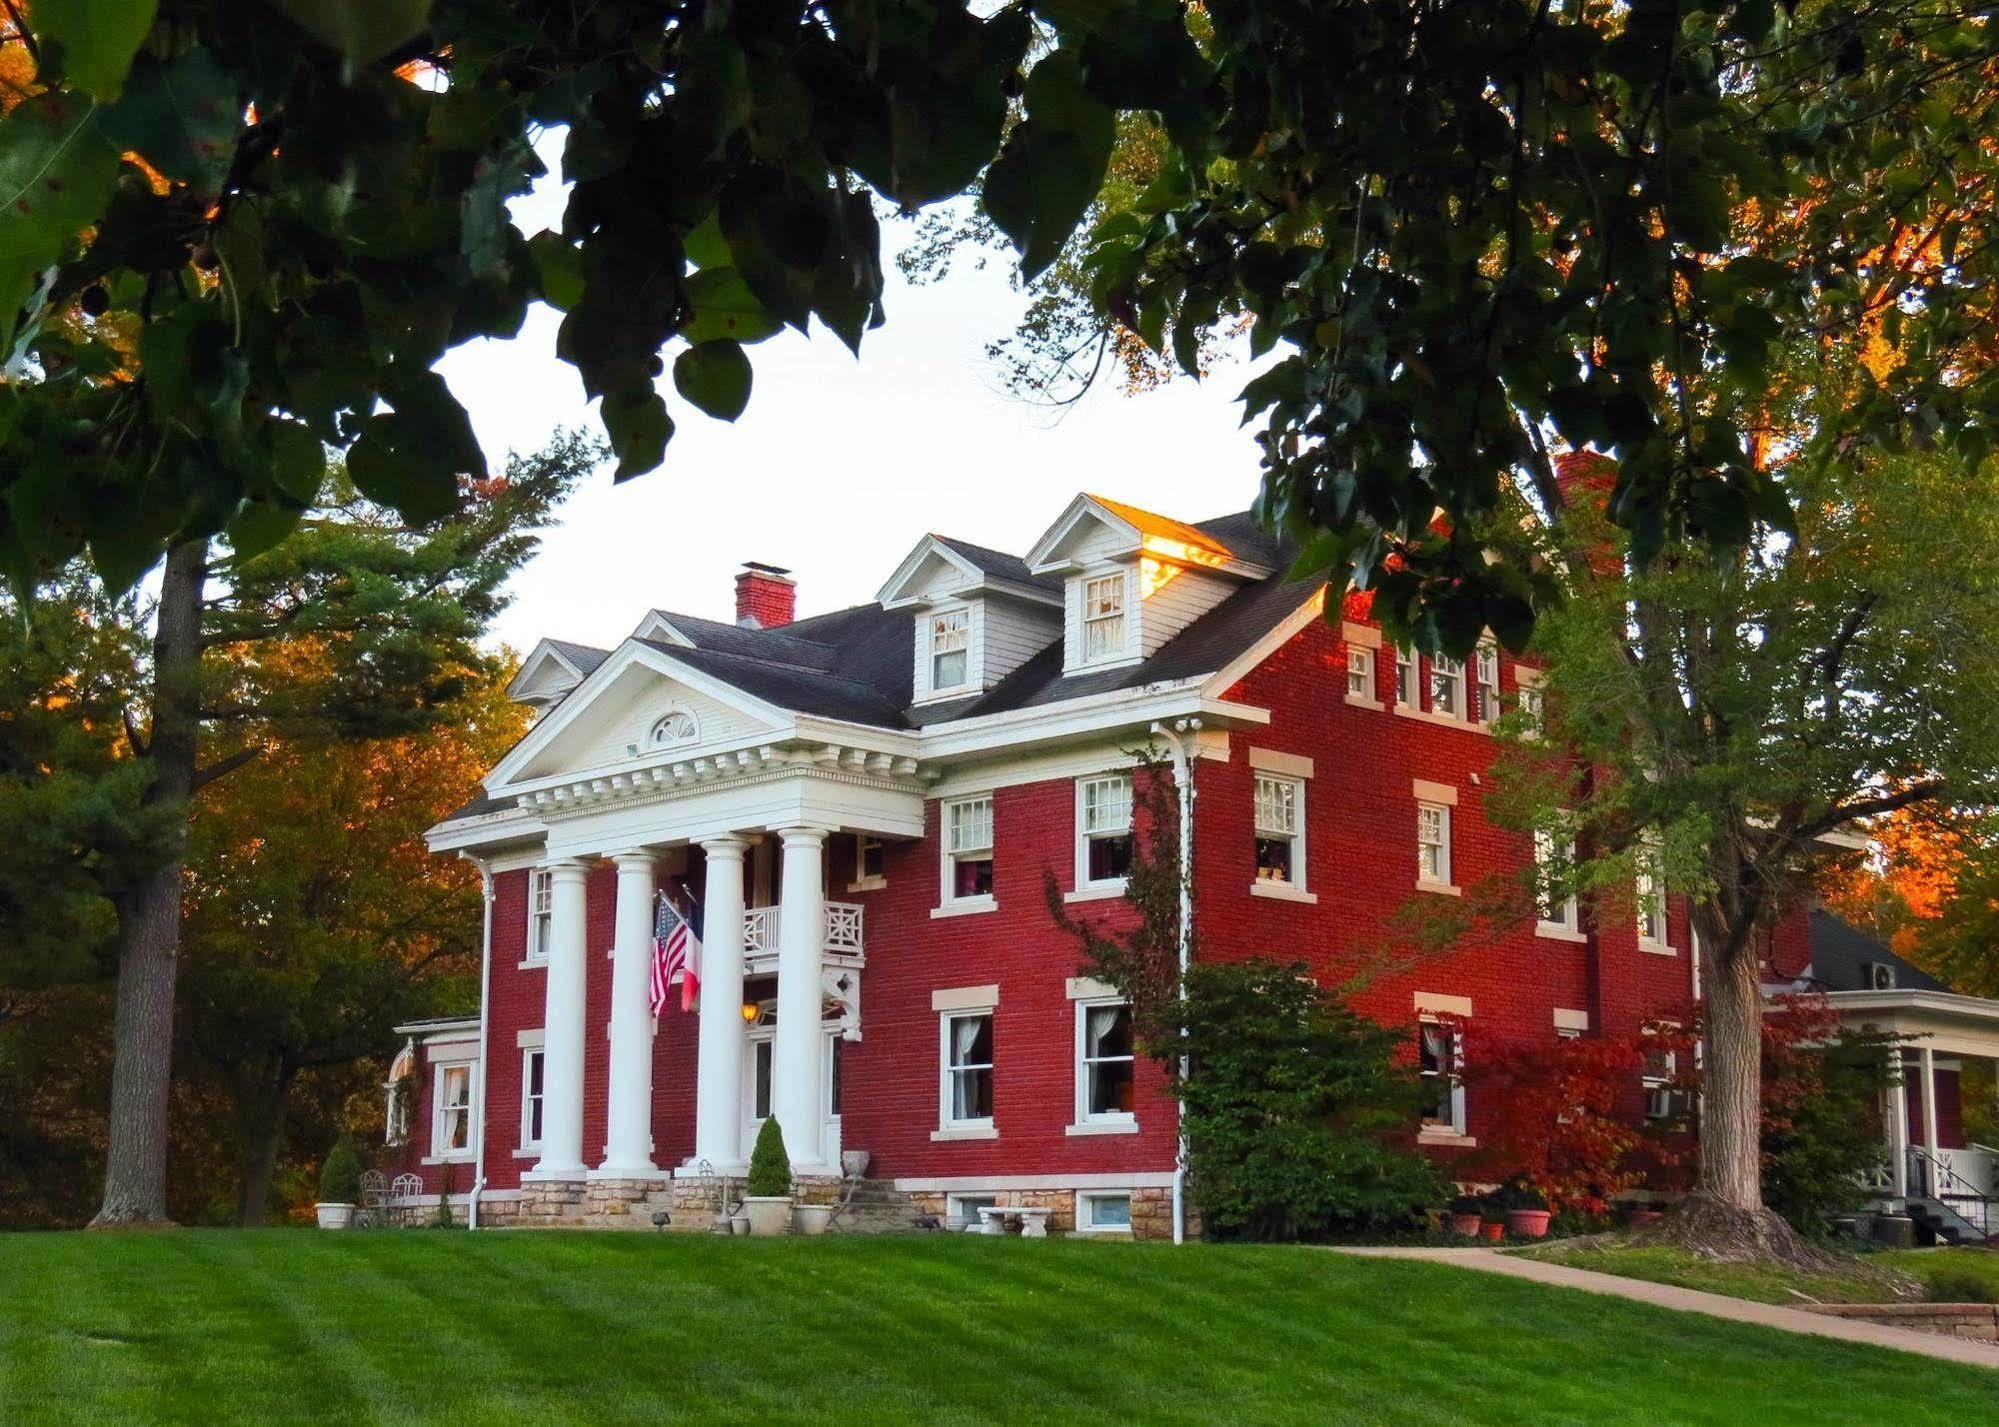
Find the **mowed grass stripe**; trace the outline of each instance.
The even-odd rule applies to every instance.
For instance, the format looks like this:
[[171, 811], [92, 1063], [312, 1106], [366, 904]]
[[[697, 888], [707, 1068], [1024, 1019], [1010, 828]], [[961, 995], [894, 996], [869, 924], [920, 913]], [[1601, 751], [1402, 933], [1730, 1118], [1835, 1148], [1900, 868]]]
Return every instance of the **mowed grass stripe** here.
[[1999, 1375], [1424, 1264], [1352, 1259], [1308, 1249], [1033, 1242], [948, 1236], [762, 1241], [646, 1234], [266, 1231], [0, 1238], [0, 1423], [347, 1421], [397, 1423], [737, 1422], [1004, 1423], [1734, 1423], [1957, 1422], [1999, 1419]]

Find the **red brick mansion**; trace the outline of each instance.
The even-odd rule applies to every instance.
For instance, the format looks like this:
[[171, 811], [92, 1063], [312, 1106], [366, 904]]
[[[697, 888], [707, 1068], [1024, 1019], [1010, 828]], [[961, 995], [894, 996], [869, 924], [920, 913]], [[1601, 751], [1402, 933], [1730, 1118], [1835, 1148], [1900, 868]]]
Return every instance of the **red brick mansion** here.
[[[1111, 988], [1079, 976], [1077, 942], [1051, 922], [1046, 877], [1087, 917], [1131, 917], [1120, 892], [1131, 849], [1135, 750], [1148, 745], [1168, 762], [1192, 819], [1192, 883], [1203, 955], [1302, 958], [1330, 984], [1394, 908], [1420, 893], [1445, 898], [1534, 857], [1530, 838], [1488, 825], [1483, 809], [1497, 713], [1533, 696], [1534, 671], [1489, 648], [1465, 664], [1401, 655], [1368, 623], [1325, 618], [1323, 588], [1287, 579], [1291, 556], [1243, 514], [1188, 525], [1099, 497], [1078, 496], [1024, 557], [926, 535], [888, 577], [875, 603], [799, 619], [786, 573], [754, 564], [738, 577], [735, 623], [651, 611], [615, 650], [544, 640], [525, 661], [512, 692], [543, 711], [533, 729], [484, 779], [482, 795], [431, 831], [432, 848], [476, 860], [488, 885], [482, 1005], [466, 1019], [409, 1026], [391, 1090], [391, 1131], [428, 1199], [442, 1188], [481, 1222], [633, 1220], [742, 1172], [759, 1124], [774, 1113], [801, 1183], [833, 1187], [844, 1165], [957, 1222], [994, 1203], [1042, 1207], [1057, 1231], [1167, 1235], [1175, 1224], [1177, 1116], [1156, 1066], [1134, 1053], [1128, 1014]], [[1372, 979], [1358, 1009], [1407, 1031], [1432, 1096], [1419, 1139], [1444, 1151], [1476, 1141], [1485, 1109], [1465, 1092], [1461, 1024], [1519, 1042], [1634, 1030], [1691, 998], [1696, 975], [1684, 911], [1657, 887], [1634, 920], [1545, 907], [1501, 939]], [[691, 910], [702, 942], [699, 1005], [652, 1014], [649, 991], [658, 897]], [[1780, 941], [1787, 974], [1810, 971], [1803, 917]]]

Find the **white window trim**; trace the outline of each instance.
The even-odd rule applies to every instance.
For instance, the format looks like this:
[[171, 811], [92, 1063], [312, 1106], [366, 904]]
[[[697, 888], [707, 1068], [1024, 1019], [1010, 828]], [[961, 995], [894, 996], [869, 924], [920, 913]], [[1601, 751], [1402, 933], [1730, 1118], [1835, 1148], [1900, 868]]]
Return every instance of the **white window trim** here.
[[[692, 746], [701, 742], [700, 720], [691, 709], [677, 706], [667, 710], [652, 721], [648, 728], [644, 750], [648, 752]], [[683, 718], [687, 721], [688, 732], [682, 738], [662, 739], [659, 732], [670, 719]]]
[[[1540, 914], [1542, 900], [1538, 885], [1535, 894], [1536, 920], [1536, 935], [1543, 938], [1581, 943], [1587, 940], [1580, 927], [1579, 901], [1573, 890], [1564, 898], [1559, 919], [1549, 919]], [[1534, 863], [1538, 879], [1545, 856], [1551, 856], [1557, 850], [1554, 835], [1537, 829], [1533, 834]], [[1575, 855], [1574, 839], [1569, 839], [1562, 850], [1564, 858], [1573, 865]]]
[[[422, 1161], [427, 1164], [472, 1162], [476, 1157], [481, 1130], [477, 1121], [478, 1101], [478, 1063], [476, 1058], [438, 1059], [433, 1062], [432, 1075], [430, 1154]], [[467, 1143], [464, 1149], [444, 1150], [446, 1118], [444, 1088], [448, 1072], [463, 1069], [466, 1080], [466, 1102], [464, 1110], [467, 1128]]]
[[[977, 691], [980, 687], [980, 670], [975, 666], [974, 657], [981, 645], [982, 603], [974, 601], [938, 603], [918, 615], [918, 635], [922, 652], [923, 684], [917, 703], [958, 698]], [[956, 684], [940, 685], [935, 682], [937, 653], [935, 646], [935, 623], [939, 618], [961, 613], [965, 616], [964, 678]]]
[[[1074, 837], [1075, 847], [1074, 890], [1065, 896], [1065, 901], [1082, 901], [1121, 896], [1126, 889], [1126, 877], [1117, 877], [1092, 880], [1089, 876], [1089, 849], [1093, 836], [1085, 826], [1085, 790], [1090, 784], [1120, 780], [1127, 788], [1125, 829], [1122, 836], [1132, 837], [1135, 818], [1135, 786], [1129, 772], [1109, 772], [1088, 775], [1074, 780]], [[1119, 836], [1114, 830], [1098, 836]]]
[[[1650, 1074], [1645, 1064], [1641, 1063], [1641, 1085], [1645, 1094], [1645, 1117], [1649, 1120], [1669, 1120], [1692, 1112], [1691, 1093], [1674, 1088], [1673, 1082], [1677, 1077], [1677, 1050], [1668, 1049], [1661, 1052], [1665, 1063], [1663, 1076]], [[1656, 1036], [1661, 1029], [1677, 1031], [1682, 1028], [1673, 1022], [1643, 1026], [1642, 1035], [1647, 1037]], [[1654, 1096], [1663, 1097], [1664, 1113], [1654, 1114]], [[1676, 1110], [1673, 1102], [1679, 1096], [1683, 1102]]]
[[[1419, 1037], [1423, 1025], [1443, 1025], [1451, 1034], [1452, 1069], [1449, 1073], [1451, 1084], [1451, 1120], [1448, 1124], [1426, 1119], [1419, 1127], [1418, 1142], [1424, 1144], [1474, 1147], [1478, 1141], [1467, 1133], [1464, 1039], [1462, 1018], [1423, 1013], [1418, 1019]], [[1420, 1047], [1419, 1043], [1419, 1072], [1420, 1076]]]
[[552, 905], [553, 897], [552, 871], [545, 867], [532, 867], [528, 869], [526, 920], [522, 957], [518, 969], [545, 968], [547, 964], [549, 947], [537, 937], [537, 929], [540, 924], [536, 905], [539, 886], [547, 886], [550, 903], [548, 930], [551, 940], [553, 927]]
[[[1462, 889], [1455, 883], [1454, 838], [1454, 806], [1438, 799], [1419, 796], [1417, 800], [1417, 886], [1419, 890], [1450, 895], [1462, 895]], [[1441, 821], [1442, 879], [1429, 875], [1423, 852], [1428, 845], [1422, 838], [1422, 813], [1426, 808], [1439, 812]]]
[[1130, 1189], [1095, 1190], [1076, 1190], [1074, 1221], [1076, 1234], [1131, 1235], [1134, 1231], [1131, 1222], [1121, 1225], [1097, 1225], [1094, 1221], [1094, 1201], [1105, 1199], [1123, 1199], [1127, 1205], [1127, 1220], [1131, 1218], [1129, 1211], [1135, 1196]]
[[[1650, 954], [1675, 957], [1679, 952], [1670, 943], [1670, 907], [1665, 879], [1657, 872], [1659, 849], [1648, 841], [1639, 851], [1639, 870], [1634, 878], [1634, 929], [1640, 950]], [[1651, 937], [1645, 934], [1645, 905], [1647, 898], [1643, 888], [1648, 880], [1654, 887], [1649, 897], [1657, 903], [1660, 937]], [[1644, 870], [1649, 866], [1655, 870]]]
[[[1140, 643], [1138, 632], [1138, 600], [1134, 569], [1123, 564], [1083, 571], [1076, 576], [1077, 620], [1077, 645], [1074, 668], [1104, 668], [1135, 661]], [[1123, 637], [1120, 646], [1092, 657], [1089, 652], [1090, 606], [1090, 586], [1115, 580], [1120, 590], [1120, 617]]]
[[[1378, 646], [1369, 646], [1358, 643], [1349, 636], [1346, 643], [1348, 681], [1343, 700], [1349, 705], [1379, 711], [1384, 707], [1378, 695]], [[1363, 678], [1362, 691], [1356, 692], [1353, 687], [1353, 677], [1358, 672]]]
[[[1470, 723], [1468, 698], [1469, 690], [1468, 668], [1463, 661], [1451, 660], [1447, 656], [1431, 655], [1429, 659], [1429, 672], [1425, 686], [1430, 712], [1435, 719], [1460, 723]], [[1438, 687], [1441, 682], [1452, 690], [1453, 711], [1448, 712], [1440, 711], [1436, 708]]]
[[[1128, 998], [1116, 994], [1085, 997], [1072, 996], [1074, 1027], [1072, 1064], [1074, 1085], [1073, 1121], [1064, 1132], [1071, 1136], [1106, 1134], [1136, 1133], [1139, 1127], [1136, 1113], [1114, 1112], [1093, 1115], [1088, 1109], [1087, 1023], [1090, 1009], [1111, 1006], [1129, 1006]], [[1131, 1061], [1135, 1087], [1138, 1058], [1135, 1045]]]
[[1521, 737], [1532, 740], [1540, 738], [1540, 726], [1545, 716], [1544, 705], [1545, 674], [1540, 670], [1516, 664], [1514, 670], [1515, 696], [1516, 706], [1524, 715]]
[[883, 840], [858, 833], [855, 839], [855, 877], [847, 884], [847, 892], [858, 892], [879, 890], [888, 886], [885, 873], [878, 875], [865, 874], [866, 851], [870, 846], [885, 847]]
[[[1467, 715], [1478, 724], [1488, 726], [1497, 720], [1501, 693], [1501, 661], [1497, 643], [1488, 636], [1476, 646], [1468, 670], [1468, 698]], [[1491, 678], [1489, 682], [1484, 678], [1485, 666], [1490, 661]]]
[[[515, 1153], [517, 1157], [538, 1156], [542, 1146], [541, 1137], [530, 1137], [531, 1122], [530, 1069], [532, 1058], [544, 1054], [543, 1045], [538, 1041], [532, 1045], [524, 1045], [520, 1048], [521, 1066], [521, 1099], [519, 1143]], [[546, 1064], [544, 1059], [544, 1073], [542, 1101], [545, 1121], [546, 1105]]]
[[[992, 842], [997, 842], [996, 799], [991, 792], [960, 795], [939, 802], [940, 881], [938, 906], [930, 912], [933, 918], [997, 911], [996, 895], [990, 892], [961, 897], [954, 895], [957, 852], [952, 847], [952, 813], [955, 808], [981, 802], [989, 804], [993, 823]], [[995, 878], [997, 869], [996, 847], [988, 846], [994, 862]]]
[[1262, 897], [1316, 904], [1317, 898], [1308, 888], [1307, 840], [1309, 770], [1300, 776], [1283, 769], [1258, 768], [1254, 750], [1252, 756], [1252, 854], [1255, 842], [1266, 839], [1265, 829], [1257, 822], [1257, 786], [1263, 780], [1292, 787], [1295, 826], [1289, 834], [1291, 875], [1283, 880], [1266, 879], [1253, 874], [1251, 894]]
[[[938, 1128], [930, 1132], [932, 1141], [999, 1138], [994, 1116], [959, 1119], [953, 1117], [953, 1070], [951, 1036], [953, 1022], [970, 1017], [983, 1016], [993, 1019], [995, 1048], [997, 1043], [996, 1024], [997, 992], [994, 987], [990, 1000], [956, 997], [937, 1010], [939, 1027], [938, 1100]], [[990, 1069], [997, 1089], [996, 1058]], [[933, 994], [933, 1006], [938, 1001]]]
[[982, 1205], [998, 1206], [999, 1194], [995, 1191], [980, 1193], [976, 1192], [950, 1193], [946, 1194], [945, 1213], [945, 1226], [948, 1231], [956, 1220], [960, 1232], [978, 1232], [983, 1220], [974, 1207], [968, 1215], [964, 1207], [967, 1201], [976, 1201]]

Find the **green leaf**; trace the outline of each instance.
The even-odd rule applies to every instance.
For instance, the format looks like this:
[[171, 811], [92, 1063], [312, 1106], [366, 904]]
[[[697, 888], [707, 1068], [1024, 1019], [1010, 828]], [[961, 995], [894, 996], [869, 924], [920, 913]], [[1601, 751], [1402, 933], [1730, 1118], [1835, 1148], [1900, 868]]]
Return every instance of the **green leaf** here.
[[252, 500], [244, 502], [226, 528], [226, 535], [235, 559], [249, 559], [274, 547], [295, 530], [303, 513], [302, 508], [289, 503]]
[[139, 47], [153, 25], [157, 0], [36, 0], [31, 9], [34, 28], [44, 44], [53, 39], [60, 47], [61, 70], [70, 88], [84, 90], [101, 101], [117, 97]]
[[732, 262], [730, 250], [722, 233], [718, 211], [711, 210], [706, 218], [686, 234], [683, 240], [683, 249], [688, 262], [699, 270], [726, 266]]
[[310, 504], [316, 499], [326, 471], [326, 450], [320, 439], [301, 423], [282, 419], [272, 422], [266, 430], [272, 481], [280, 491], [300, 502]]
[[456, 472], [450, 463], [440, 459], [419, 423], [397, 411], [370, 416], [360, 436], [347, 453], [346, 469], [356, 488], [369, 500], [400, 511], [412, 523], [422, 524], [449, 515], [457, 505]]
[[690, 347], [676, 359], [673, 370], [675, 385], [681, 395], [698, 408], [713, 417], [733, 422], [746, 407], [752, 384], [752, 368], [740, 345], [733, 340], [721, 339]]
[[57, 262], [78, 243], [80, 233], [101, 215], [115, 180], [119, 157], [97, 129], [95, 104], [60, 92], [48, 92], [22, 102], [0, 119], [0, 349], [10, 349], [19, 306], [35, 285], [39, 270]]
[[684, 290], [694, 311], [679, 333], [694, 345], [726, 338], [742, 343], [762, 341], [782, 330], [783, 323], [751, 293], [738, 270], [731, 265], [704, 269], [687, 277]]
[[354, 65], [375, 59], [418, 35], [427, 23], [432, 0], [273, 0], [274, 5], [315, 39], [345, 56]]
[[1053, 263], [1101, 188], [1115, 137], [1114, 111], [1085, 90], [1079, 61], [1069, 50], [1058, 50], [1038, 63], [1026, 83], [1027, 119], [1018, 126], [987, 174], [982, 196], [988, 213], [1021, 251], [1023, 274], [1031, 280]]
[[543, 300], [558, 310], [567, 312], [583, 299], [585, 282], [581, 252], [559, 233], [544, 229], [528, 242], [529, 251], [536, 264]]
[[674, 427], [662, 399], [649, 386], [612, 392], [604, 397], [602, 404], [603, 419], [614, 450], [620, 458], [613, 481], [622, 481], [654, 469], [663, 461], [665, 448], [673, 433]]

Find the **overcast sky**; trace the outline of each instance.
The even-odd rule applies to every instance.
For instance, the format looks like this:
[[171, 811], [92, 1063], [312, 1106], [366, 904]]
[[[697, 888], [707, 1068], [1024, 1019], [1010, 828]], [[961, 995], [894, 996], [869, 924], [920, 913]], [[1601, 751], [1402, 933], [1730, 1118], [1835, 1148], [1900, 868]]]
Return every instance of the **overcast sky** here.
[[[733, 426], [706, 418], [660, 383], [678, 426], [661, 469], [614, 488], [607, 469], [578, 490], [515, 585], [515, 603], [498, 624], [498, 637], [523, 653], [544, 634], [608, 647], [629, 633], [649, 607], [732, 619], [734, 574], [744, 560], [762, 560], [794, 571], [802, 616], [868, 601], [922, 534], [934, 530], [1021, 554], [1077, 491], [1087, 489], [1190, 520], [1246, 508], [1257, 490], [1257, 452], [1233, 399], [1250, 374], [1240, 360], [1223, 362], [1206, 382], [1177, 381], [1153, 393], [1128, 398], [1110, 381], [1058, 417], [1003, 393], [982, 347], [1010, 329], [1021, 305], [998, 261], [980, 272], [965, 264], [942, 284], [911, 288], [890, 268], [886, 326], [866, 336], [858, 362], [830, 333], [785, 334], [750, 349], [756, 378], [748, 410]], [[537, 307], [518, 339], [461, 347], [440, 368], [468, 410], [491, 462], [538, 447], [558, 425], [599, 427], [574, 370], [553, 356], [556, 313]], [[559, 192], [551, 185], [516, 208], [525, 233], [559, 224]], [[890, 223], [884, 241], [901, 242], [907, 227]]]

